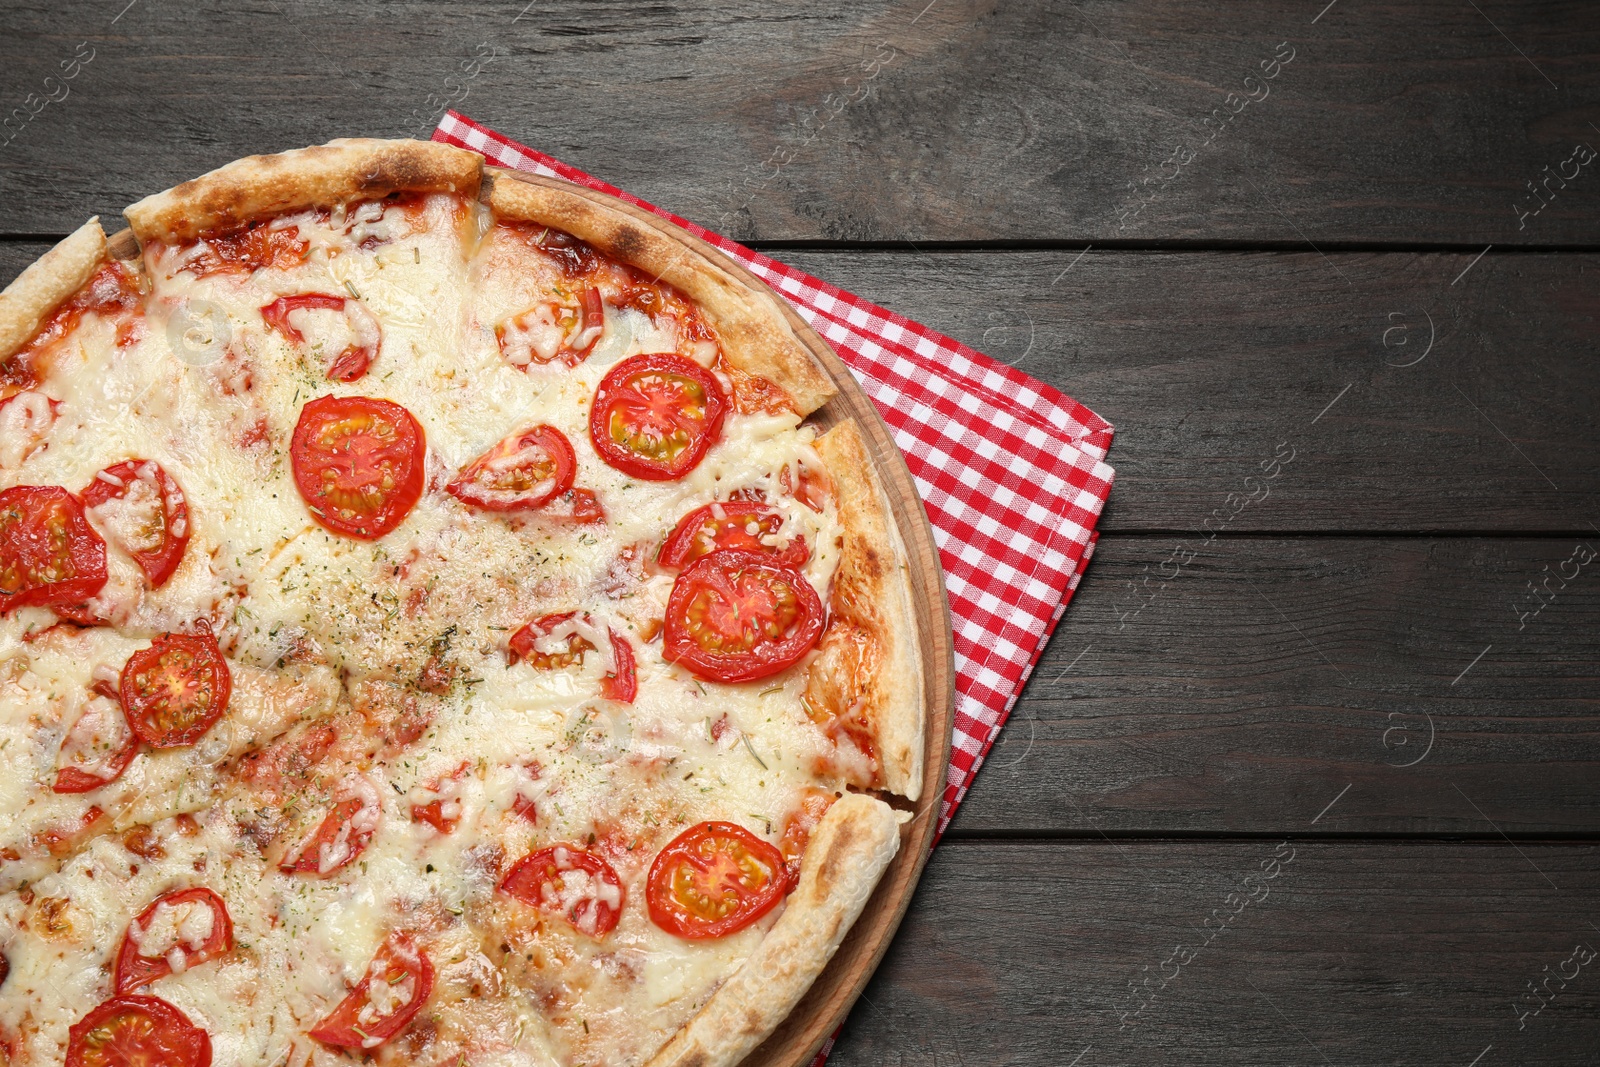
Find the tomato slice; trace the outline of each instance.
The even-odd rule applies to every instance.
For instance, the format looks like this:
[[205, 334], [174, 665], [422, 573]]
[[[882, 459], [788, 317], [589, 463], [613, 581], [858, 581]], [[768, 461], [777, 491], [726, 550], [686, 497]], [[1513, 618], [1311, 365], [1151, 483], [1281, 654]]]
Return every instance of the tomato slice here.
[[[430, 785], [423, 787], [420, 792], [433, 798], [421, 804], [413, 803], [410, 808], [410, 816], [413, 821], [425, 822], [442, 834], [450, 834], [459, 821], [462, 813], [460, 797], [460, 781], [470, 767], [470, 763], [464, 760], [453, 772], [438, 779]], [[414, 791], [412, 795], [416, 796], [418, 791]]]
[[[578, 617], [575, 611], [545, 615], [533, 620], [514, 633], [508, 645], [510, 663], [523, 661], [540, 670], [556, 670], [582, 664], [586, 652], [593, 652], [597, 649], [598, 626], [589, 615]], [[631, 703], [637, 694], [636, 662], [630, 642], [608, 626], [606, 635], [611, 645], [613, 664], [602, 681], [602, 695], [607, 699]]]
[[288, 316], [293, 311], [312, 309], [322, 309], [343, 312], [346, 301], [344, 297], [329, 294], [309, 293], [282, 297], [259, 309], [267, 325], [295, 344], [305, 344], [305, 338], [302, 332], [290, 323]]
[[375, 540], [397, 527], [420, 499], [424, 486], [425, 440], [423, 430], [408, 410], [389, 401], [361, 396], [344, 397], [324, 396], [304, 405], [291, 440], [291, 460], [296, 485], [316, 521], [333, 533], [361, 540]]
[[558, 301], [546, 301], [505, 320], [496, 327], [496, 337], [502, 354], [509, 363], [520, 368], [560, 362], [568, 366], [577, 366], [588, 357], [604, 331], [604, 307], [599, 289], [590, 287], [583, 290], [576, 305]]
[[595, 493], [587, 488], [575, 487], [547, 503], [540, 511], [540, 515], [557, 522], [572, 525], [586, 525], [606, 522], [606, 513]]
[[97, 691], [84, 705], [76, 721], [66, 734], [61, 747], [56, 778], [52, 788], [55, 793], [73, 794], [91, 791], [117, 780], [131, 763], [138, 750], [139, 740], [129, 725], [117, 700]]
[[712, 552], [690, 564], [677, 578], [668, 599], [663, 626], [663, 656], [705, 678], [721, 682], [745, 682], [773, 675], [796, 663], [816, 644], [824, 624], [822, 604], [810, 582], [799, 572], [774, 561], [769, 555], [733, 549]]
[[539, 508], [571, 489], [576, 467], [576, 455], [567, 437], [558, 428], [543, 424], [507, 437], [468, 464], [446, 490], [468, 505], [491, 511], [507, 511]]
[[596, 391], [590, 417], [590, 434], [595, 448], [605, 462], [624, 473], [646, 480], [676, 480], [693, 470], [719, 438], [728, 403], [718, 379], [698, 364], [673, 352], [634, 356], [617, 364], [605, 375]]
[[213, 1059], [209, 1034], [192, 1023], [182, 1011], [160, 998], [146, 995], [118, 995], [102, 1003], [69, 1028], [65, 1067], [209, 1067]]
[[346, 318], [352, 340], [332, 362], [326, 376], [330, 380], [353, 382], [364, 376], [378, 353], [381, 342], [381, 330], [375, 318], [361, 303], [331, 294], [309, 293], [282, 297], [261, 308], [262, 317], [268, 325], [296, 345], [305, 345], [304, 333], [290, 322], [290, 315], [296, 311], [320, 309], [340, 312]]
[[832, 494], [831, 480], [826, 473], [801, 465], [799, 471], [797, 484], [791, 484], [792, 480], [789, 467], [784, 467], [780, 474], [780, 483], [783, 489], [792, 493], [796, 499], [815, 512], [822, 513], [827, 501]]
[[575, 631], [565, 636], [565, 647], [559, 650], [539, 651], [540, 642], [548, 643], [552, 632], [576, 617], [575, 611], [545, 615], [532, 620], [514, 633], [508, 645], [510, 663], [526, 662], [538, 670], [560, 669], [581, 663], [584, 652], [594, 650], [595, 646]]
[[788, 891], [790, 883], [782, 854], [776, 848], [733, 823], [703, 822], [686, 830], [667, 845], [653, 861], [647, 879], [647, 905], [652, 922], [678, 937], [695, 940], [720, 938], [746, 928], [773, 909]]
[[535, 785], [542, 779], [542, 767], [537, 761], [532, 760], [519, 765], [514, 765], [513, 770], [518, 777], [516, 794], [511, 811], [533, 824], [538, 825], [538, 812], [537, 801], [548, 789], [548, 782], [543, 786]]
[[434, 968], [425, 953], [401, 930], [389, 936], [377, 951], [363, 979], [328, 1016], [309, 1032], [310, 1037], [325, 1044], [361, 1050], [371, 1050], [399, 1033], [421, 1008], [431, 993], [434, 983]]
[[775, 537], [782, 525], [782, 514], [767, 505], [745, 501], [731, 500], [707, 505], [684, 516], [663, 544], [658, 555], [658, 562], [665, 567], [679, 568], [719, 549], [739, 549], [767, 555], [787, 567], [800, 568], [809, 558], [809, 550], [802, 535], [794, 534], [783, 547], [766, 543], [765, 538]]
[[362, 774], [353, 772], [340, 783], [331, 809], [315, 829], [284, 857], [278, 866], [283, 873], [303, 873], [321, 876], [331, 875], [354, 861], [368, 845], [381, 820], [381, 800], [376, 787]]
[[179, 973], [232, 951], [234, 944], [233, 926], [224, 901], [211, 889], [200, 887], [168, 893], [154, 901], [130, 923], [117, 957], [115, 972], [115, 988], [118, 994], [127, 994], [170, 974]]
[[187, 502], [179, 486], [157, 462], [132, 458], [100, 471], [82, 494], [83, 504], [138, 565], [155, 589], [161, 587], [175, 571], [184, 554], [191, 532]]
[[166, 633], [129, 657], [120, 674], [120, 699], [130, 726], [139, 739], [154, 748], [170, 748], [191, 745], [204, 735], [226, 710], [231, 693], [231, 673], [213, 635], [206, 629], [195, 635]]
[[637, 674], [635, 660], [630, 642], [613, 630], [607, 629], [611, 639], [615, 666], [614, 672], [608, 673], [602, 682], [602, 695], [607, 699], [631, 704], [637, 695]]
[[0, 493], [0, 615], [25, 606], [76, 606], [98, 594], [107, 580], [105, 543], [89, 524], [80, 501], [61, 486], [15, 486]]
[[500, 883], [499, 890], [535, 908], [564, 917], [575, 929], [597, 939], [605, 937], [616, 925], [624, 904], [625, 892], [619, 875], [606, 860], [575, 845], [559, 844], [536, 851], [517, 863]]

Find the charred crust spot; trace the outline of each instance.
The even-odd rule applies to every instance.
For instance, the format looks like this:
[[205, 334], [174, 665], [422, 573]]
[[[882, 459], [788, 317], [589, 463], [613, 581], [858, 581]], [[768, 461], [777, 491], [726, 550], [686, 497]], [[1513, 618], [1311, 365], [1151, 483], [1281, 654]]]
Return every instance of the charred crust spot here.
[[882, 582], [885, 575], [885, 566], [881, 555], [877, 549], [869, 543], [862, 542], [860, 546], [861, 550], [857, 560], [860, 578], [874, 586]]
[[859, 830], [855, 824], [847, 820], [838, 824], [817, 872], [814, 894], [817, 899], [825, 899], [833, 895], [837, 883], [847, 875], [855, 860], [855, 855], [858, 850]]
[[375, 158], [369, 168], [356, 179], [356, 186], [361, 192], [382, 195], [399, 190], [433, 188], [441, 184], [441, 175], [429, 167], [427, 163], [411, 153], [401, 150], [386, 153]]
[[648, 247], [647, 238], [637, 229], [628, 225], [621, 225], [614, 234], [610, 242], [612, 254], [627, 261], [636, 261], [643, 257]]
[[156, 229], [166, 241], [183, 243], [205, 236], [227, 236], [263, 218], [355, 199], [380, 198], [399, 191], [474, 193], [478, 161], [466, 153], [459, 155], [433, 144], [410, 144], [353, 152], [350, 146], [320, 146], [274, 155], [251, 156], [228, 168], [181, 183], [165, 194], [165, 202], [151, 213], [138, 212], [133, 216], [136, 232], [142, 226]]

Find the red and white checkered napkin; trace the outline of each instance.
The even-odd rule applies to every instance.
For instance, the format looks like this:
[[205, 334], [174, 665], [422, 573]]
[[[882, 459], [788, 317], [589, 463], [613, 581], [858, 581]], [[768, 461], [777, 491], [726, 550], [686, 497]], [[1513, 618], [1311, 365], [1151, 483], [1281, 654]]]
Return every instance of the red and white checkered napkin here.
[[481, 153], [495, 165], [564, 179], [620, 198], [674, 223], [733, 257], [785, 297], [849, 366], [883, 416], [905, 457], [931, 521], [952, 609], [957, 676], [954, 739], [939, 823], [941, 833], [964, 796], [1092, 555], [1098, 518], [1112, 485], [1113, 471], [1104, 461], [1114, 430], [1098, 415], [1053, 388], [923, 326], [642, 201], [576, 169], [449, 111], [432, 138]]

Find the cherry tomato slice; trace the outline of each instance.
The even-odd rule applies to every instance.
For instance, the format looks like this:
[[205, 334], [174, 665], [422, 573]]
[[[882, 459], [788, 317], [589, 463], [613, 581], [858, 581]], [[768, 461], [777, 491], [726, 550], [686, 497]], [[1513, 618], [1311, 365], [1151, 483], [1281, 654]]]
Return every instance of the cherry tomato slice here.
[[[234, 944], [233, 926], [224, 901], [212, 890], [202, 887], [172, 892], [157, 899], [131, 922], [117, 957], [115, 972], [115, 988], [118, 994], [127, 994], [170, 974], [179, 973], [232, 951]], [[172, 924], [170, 944], [149, 945], [153, 928], [164, 920]], [[169, 919], [166, 913], [175, 911], [180, 913]]]
[[467, 465], [446, 490], [468, 505], [491, 511], [508, 511], [538, 508], [571, 489], [576, 467], [575, 453], [566, 436], [558, 428], [542, 424], [507, 437]]
[[355, 860], [368, 845], [381, 820], [382, 806], [377, 789], [365, 775], [353, 772], [341, 782], [331, 809], [314, 831], [284, 857], [278, 866], [283, 873], [301, 873], [323, 876], [333, 874]]
[[61, 486], [17, 486], [0, 492], [0, 615], [25, 606], [76, 606], [98, 594], [107, 580], [105, 543], [88, 523], [80, 500]]
[[192, 1023], [182, 1011], [162, 999], [146, 995], [118, 995], [102, 1003], [69, 1028], [65, 1067], [209, 1067], [213, 1059], [209, 1034]]
[[680, 567], [720, 549], [740, 549], [767, 555], [785, 566], [799, 569], [809, 558], [809, 550], [802, 535], [792, 535], [784, 547], [764, 543], [763, 538], [773, 537], [782, 526], [782, 515], [765, 504], [732, 500], [704, 506], [684, 516], [663, 544], [657, 560], [664, 567]]
[[500, 883], [499, 890], [533, 907], [562, 917], [577, 930], [594, 938], [603, 938], [617, 925], [626, 896], [621, 880], [612, 866], [602, 858], [575, 845], [559, 844], [536, 851], [517, 863]]
[[637, 671], [631, 644], [614, 630], [607, 629], [612, 643], [615, 671], [607, 674], [601, 684], [602, 696], [610, 700], [631, 704], [637, 695]]
[[575, 487], [549, 502], [539, 511], [542, 516], [560, 523], [571, 525], [586, 525], [606, 522], [606, 513], [595, 493], [587, 488]]
[[810, 582], [799, 572], [777, 563], [768, 555], [726, 548], [699, 558], [679, 575], [669, 596], [664, 619], [663, 656], [712, 681], [745, 682], [773, 675], [796, 663], [816, 644], [824, 624], [822, 604]]
[[142, 570], [155, 589], [161, 587], [178, 567], [192, 532], [186, 500], [179, 486], [160, 465], [150, 460], [129, 459], [100, 471], [82, 494], [82, 501]]
[[282, 297], [260, 309], [265, 323], [295, 344], [305, 344], [305, 338], [302, 332], [290, 323], [288, 316], [291, 312], [299, 310], [320, 309], [343, 312], [346, 302], [345, 297], [329, 294], [309, 293]]
[[470, 767], [470, 762], [463, 761], [452, 773], [443, 776], [423, 789], [424, 794], [430, 794], [435, 798], [421, 804], [413, 803], [410, 808], [410, 816], [413, 821], [425, 822], [442, 834], [450, 834], [461, 818], [460, 781]]
[[797, 484], [792, 484], [790, 470], [787, 466], [780, 472], [780, 483], [783, 489], [792, 493], [796, 499], [815, 512], [822, 513], [826, 503], [832, 493], [831, 480], [825, 472], [817, 471], [801, 465]]
[[531, 761], [516, 768], [519, 778], [518, 788], [511, 811], [533, 824], [538, 825], [537, 797], [544, 791], [536, 789], [523, 789], [524, 782], [530, 783], [539, 781], [542, 776], [542, 766], [536, 761]]
[[332, 294], [310, 293], [282, 297], [261, 309], [262, 316], [268, 325], [296, 345], [304, 345], [306, 340], [302, 332], [291, 323], [289, 317], [295, 311], [317, 309], [336, 311], [345, 315], [353, 340], [333, 361], [327, 373], [328, 380], [352, 382], [363, 377], [377, 355], [381, 342], [381, 331], [377, 322], [361, 303]]
[[164, 633], [147, 648], [134, 652], [125, 663], [120, 677], [120, 699], [130, 726], [139, 739], [154, 748], [170, 748], [191, 745], [204, 735], [226, 710], [231, 694], [231, 673], [212, 633], [204, 630], [196, 635]]
[[[588, 615], [574, 625], [575, 611], [542, 616], [533, 620], [514, 633], [508, 644], [510, 663], [523, 661], [540, 670], [556, 670], [582, 664], [585, 652], [596, 651], [596, 644], [582, 633], [586, 630], [597, 635], [596, 624]], [[630, 642], [608, 626], [607, 633], [612, 648], [613, 668], [602, 680], [602, 694], [605, 698], [622, 702], [632, 702], [637, 694], [636, 662]], [[550, 650], [548, 643], [553, 633], [560, 633], [565, 628], [565, 646]], [[546, 642], [546, 651], [540, 651], [538, 645]]]
[[138, 750], [139, 740], [129, 725], [117, 700], [97, 692], [85, 705], [62, 743], [53, 791], [62, 794], [84, 793], [101, 787], [118, 779], [131, 763]]
[[434, 983], [434, 969], [426, 954], [404, 932], [396, 931], [387, 938], [375, 955], [363, 979], [328, 1016], [309, 1032], [310, 1037], [325, 1044], [367, 1051], [377, 1047], [400, 1032], [419, 1011], [431, 993]]
[[698, 465], [708, 449], [719, 439], [728, 403], [718, 379], [698, 364], [673, 352], [634, 356], [613, 366], [598, 386], [590, 414], [590, 435], [595, 448], [606, 464], [642, 480], [679, 480]]
[[496, 337], [503, 356], [513, 365], [525, 369], [530, 365], [560, 362], [568, 366], [577, 366], [589, 356], [604, 330], [604, 307], [599, 289], [589, 287], [582, 292], [578, 306], [556, 301], [544, 302], [507, 319], [496, 327]]
[[695, 940], [720, 938], [746, 928], [773, 909], [788, 891], [790, 883], [782, 854], [776, 848], [733, 823], [703, 822], [686, 830], [666, 846], [653, 861], [647, 879], [647, 907], [653, 923], [678, 937]]
[[422, 428], [405, 408], [386, 400], [360, 396], [344, 397], [324, 396], [304, 405], [291, 440], [291, 460], [295, 481], [316, 522], [335, 534], [370, 541], [385, 535], [399, 525], [421, 497], [425, 480], [425, 440]]

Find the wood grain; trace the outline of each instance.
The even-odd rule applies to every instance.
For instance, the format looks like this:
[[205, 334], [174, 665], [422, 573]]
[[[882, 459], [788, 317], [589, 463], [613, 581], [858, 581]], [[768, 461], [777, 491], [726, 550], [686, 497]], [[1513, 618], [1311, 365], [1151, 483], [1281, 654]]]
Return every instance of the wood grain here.
[[[935, 852], [911, 915], [829, 1060], [832, 1067], [1105, 1067], [1122, 1064], [1214, 1064], [1309, 1067], [1360, 1064], [1424, 1064], [1465, 1067], [1492, 1045], [1477, 1067], [1511, 1064], [1563, 1067], [1591, 1059], [1600, 1022], [1600, 958], [1579, 969], [1567, 988], [1551, 977], [1546, 1008], [1518, 1024], [1528, 987], [1559, 971], [1578, 943], [1600, 950], [1593, 903], [1600, 886], [1600, 850], [1592, 846], [1477, 845], [1290, 840], [1276, 878], [1266, 879], [1260, 864], [1279, 850], [1281, 837], [1242, 842], [949, 842]], [[1262, 893], [1209, 943], [1205, 940], [1235, 908], [1228, 894]]]
[[1600, 488], [1600, 387], [1591, 356], [1600, 337], [1600, 257], [1573, 254], [1435, 255], [1404, 253], [1143, 253], [1082, 251], [1066, 253], [790, 253], [781, 257], [808, 272], [940, 330], [1069, 393], [1115, 424], [1116, 486], [1100, 524], [1105, 531], [1195, 529], [1216, 509], [1234, 510], [1227, 495], [1251, 492], [1245, 482], [1283, 441], [1300, 453], [1271, 498], [1239, 515], [1230, 531], [1584, 530]]
[[[1208, 546], [1192, 538], [1193, 560], [1171, 554], [1178, 539], [1106, 535], [1075, 598], [951, 827], [953, 834], [1289, 832], [1303, 826], [1348, 785], [1349, 791], [1316, 827], [1330, 833], [1594, 833], [1600, 808], [1600, 711], [1593, 680], [1600, 655], [1600, 561], [1568, 564], [1580, 539], [1222, 537]], [[1600, 533], [1582, 540], [1600, 555]]]
[[[1264, 0], [1233, 5], [999, 2], [991, 0], [841, 0], [782, 11], [752, 0], [662, 7], [636, 0], [582, 6], [401, 2], [367, 6], [288, 0], [257, 4], [52, 5], [30, 0], [0, 9], [0, 83], [7, 111], [52, 90], [42, 82], [84, 41], [96, 58], [0, 151], [0, 233], [52, 234], [242, 155], [320, 143], [336, 135], [425, 136], [445, 102], [683, 216], [746, 238], [844, 240], [1274, 241], [1296, 245], [1385, 240], [1477, 245], [1598, 243], [1600, 174], [1550, 186], [1548, 207], [1522, 222], [1516, 209], [1580, 141], [1600, 144], [1590, 125], [1600, 99], [1600, 26], [1583, 0], [1526, 6], [1504, 0], [1342, 3], [1316, 18], [1323, 5]], [[1248, 94], [1282, 41], [1297, 55], [1208, 147], [1205, 118]], [[1198, 154], [1169, 184], [1157, 178], [1180, 145]], [[497, 58], [468, 79], [459, 64], [492, 51]]]

